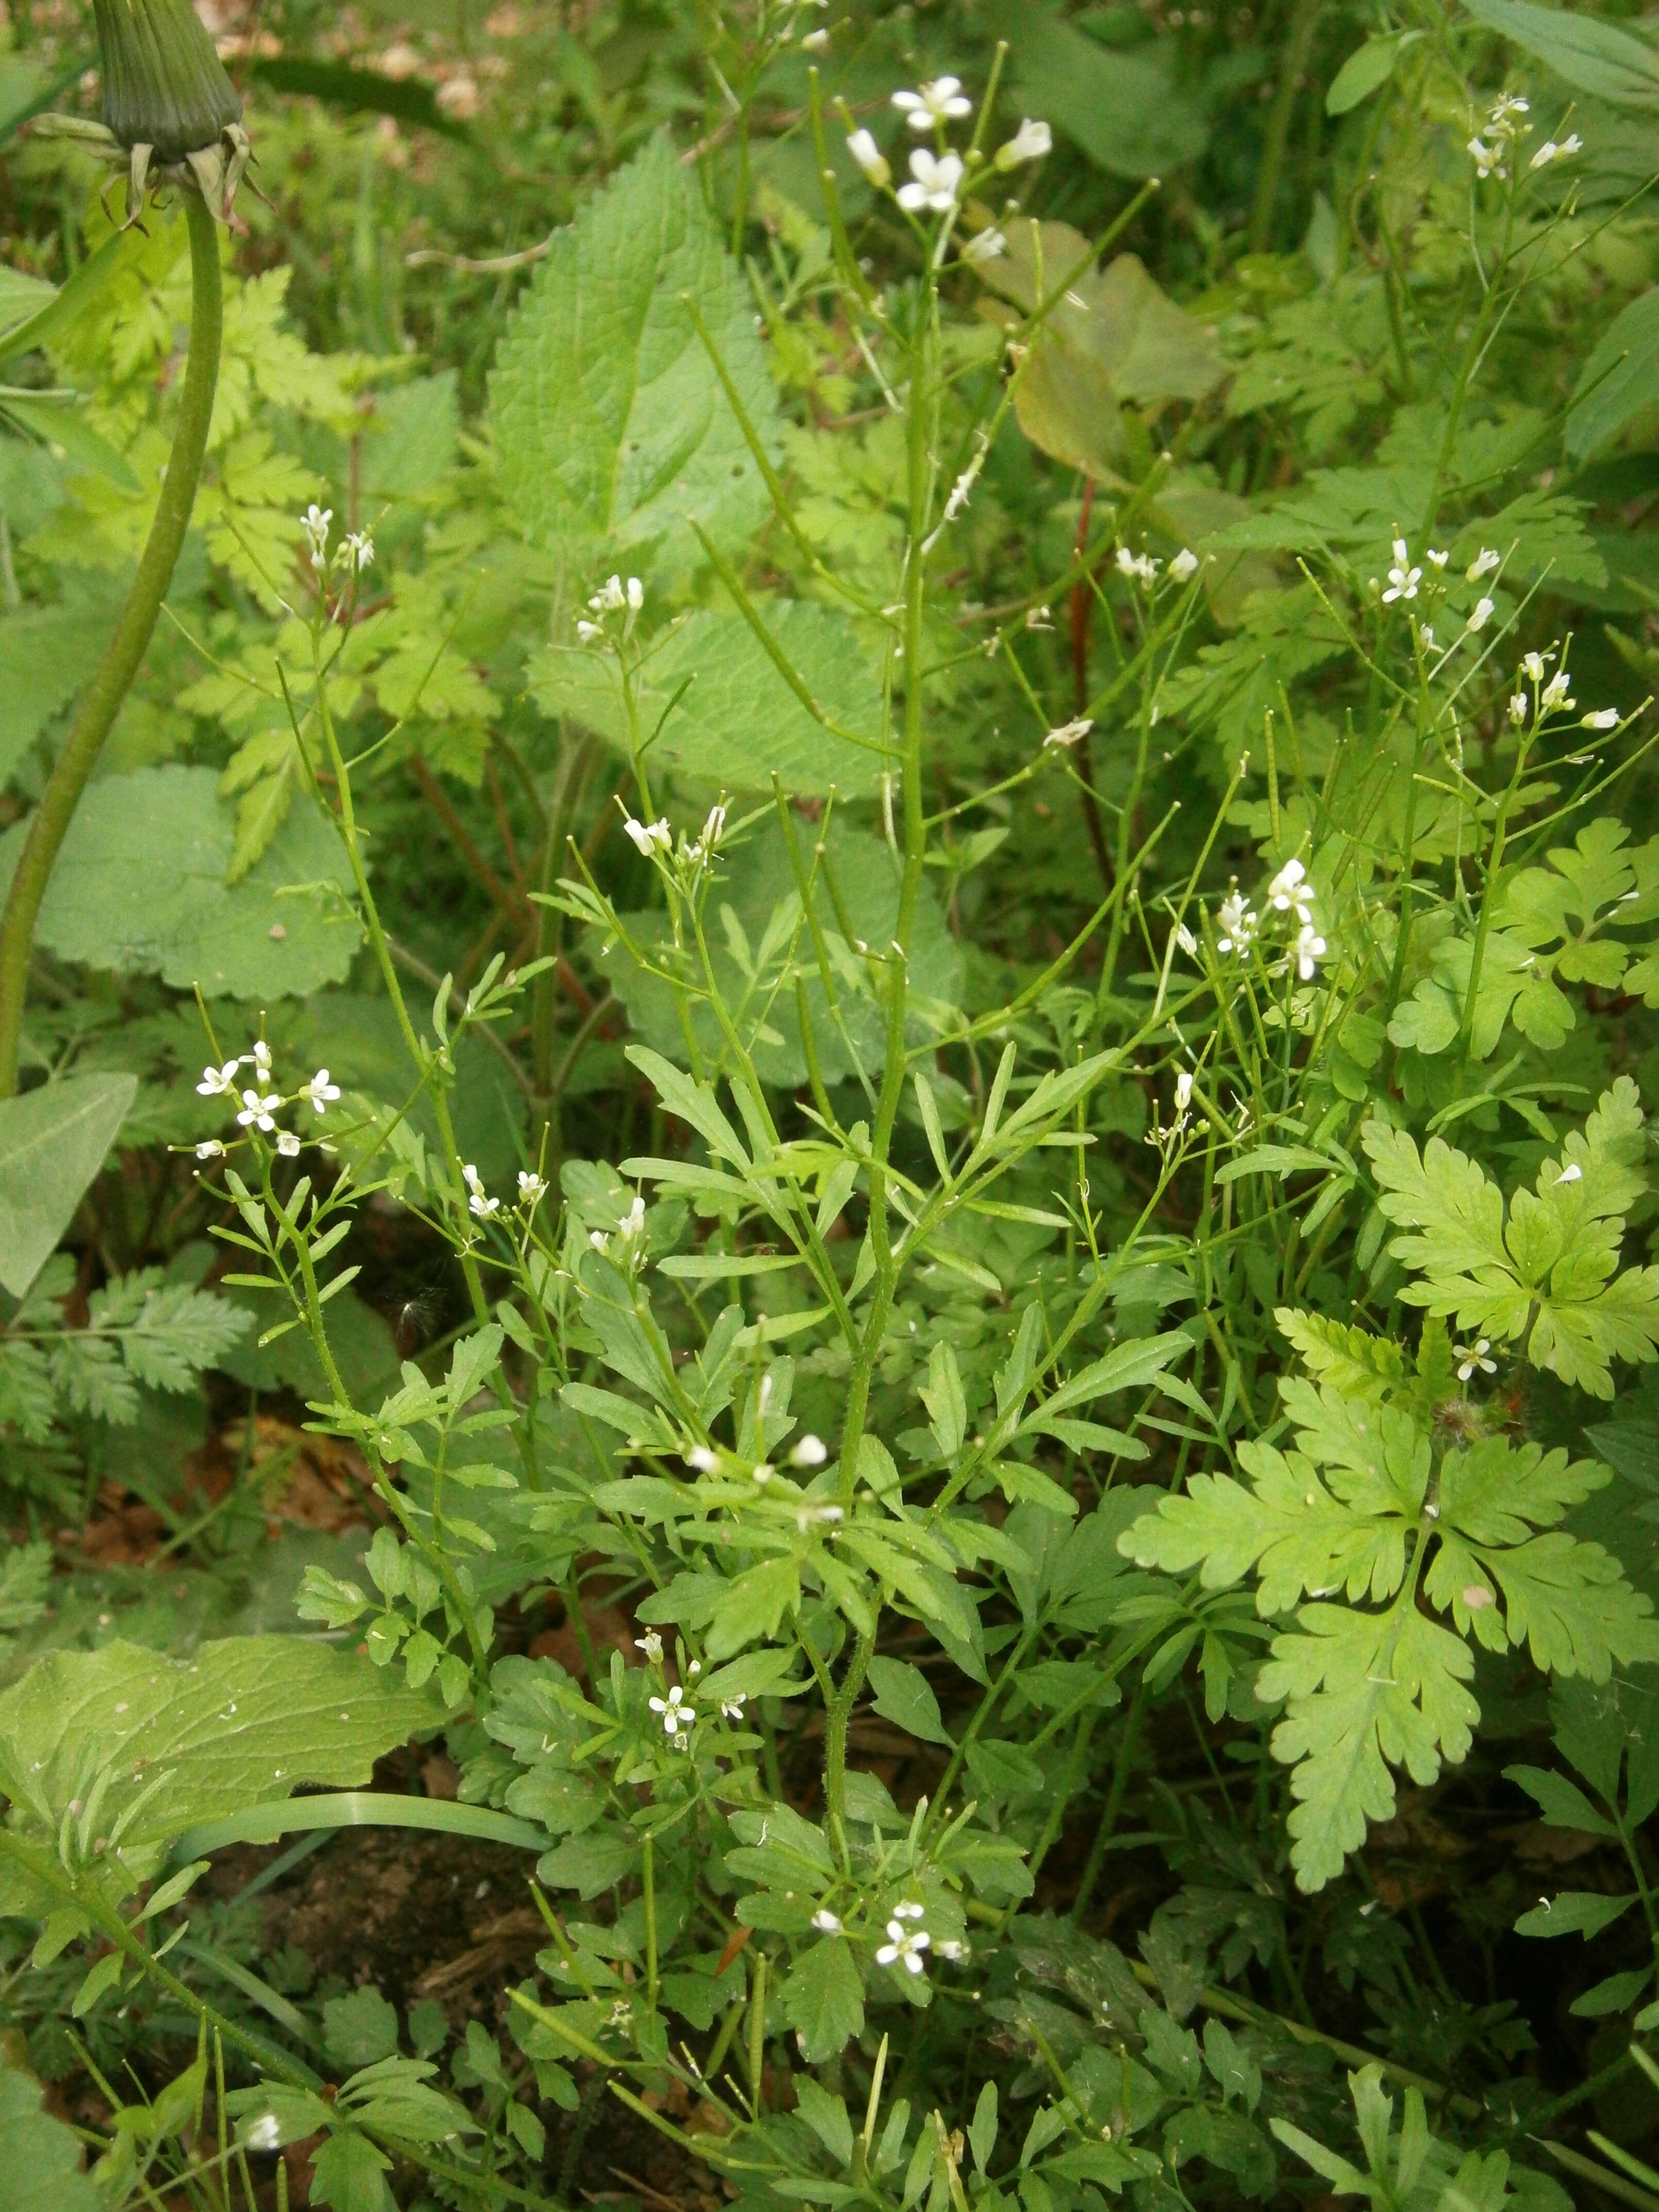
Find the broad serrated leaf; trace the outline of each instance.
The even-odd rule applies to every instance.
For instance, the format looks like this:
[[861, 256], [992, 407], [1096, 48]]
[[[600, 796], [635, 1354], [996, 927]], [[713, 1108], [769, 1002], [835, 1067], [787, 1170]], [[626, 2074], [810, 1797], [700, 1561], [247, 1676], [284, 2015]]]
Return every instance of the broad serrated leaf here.
[[[152, 973], [186, 992], [198, 983], [206, 995], [267, 999], [306, 994], [344, 978], [361, 938], [349, 896], [350, 872], [338, 840], [316, 806], [297, 805], [264, 855], [234, 887], [225, 882], [234, 848], [234, 808], [217, 797], [217, 776], [210, 769], [170, 765], [101, 779], [83, 797], [59, 854], [40, 913], [38, 939], [64, 957], [122, 973]], [[9, 880], [27, 825], [20, 822], [0, 840], [0, 886]]]
[[55, 1832], [71, 1803], [101, 1771], [110, 1775], [99, 1806], [100, 1833], [111, 1833], [143, 1792], [150, 1791], [118, 1837], [124, 1855], [155, 1855], [192, 1826], [289, 1795], [301, 1784], [348, 1785], [367, 1782], [380, 1753], [443, 1721], [442, 1702], [407, 1690], [397, 1672], [379, 1670], [368, 1659], [289, 1637], [256, 1637], [203, 1644], [191, 1661], [178, 1661], [118, 1640], [92, 1652], [49, 1654], [0, 1698], [0, 1787], [27, 1819]]
[[823, 2063], [838, 2055], [864, 2025], [864, 1990], [850, 1944], [842, 1937], [831, 1936], [815, 1944], [797, 1961], [783, 1985], [782, 1998], [786, 2019], [799, 2038], [802, 2055], [811, 2064]]
[[557, 233], [507, 329], [491, 381], [494, 427], [507, 496], [523, 524], [543, 541], [594, 539], [619, 550], [680, 532], [692, 515], [717, 543], [740, 541], [768, 509], [766, 486], [687, 307], [696, 308], [756, 430], [775, 457], [777, 405], [757, 335], [753, 302], [704, 203], [697, 172], [681, 164], [666, 135], [659, 136], [587, 204], [572, 228]]

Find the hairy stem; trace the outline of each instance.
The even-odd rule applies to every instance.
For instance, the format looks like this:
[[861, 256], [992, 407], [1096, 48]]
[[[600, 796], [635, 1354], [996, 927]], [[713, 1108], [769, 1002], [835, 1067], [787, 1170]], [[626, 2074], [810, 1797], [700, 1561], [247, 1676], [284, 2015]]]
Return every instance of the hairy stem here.
[[217, 234], [213, 217], [198, 192], [185, 192], [192, 273], [192, 310], [187, 362], [173, 447], [148, 538], [121, 614], [34, 812], [0, 919], [0, 1099], [15, 1093], [30, 957], [38, 916], [57, 858], [88, 778], [144, 657], [187, 530], [203, 465], [218, 374], [222, 325], [222, 296]]

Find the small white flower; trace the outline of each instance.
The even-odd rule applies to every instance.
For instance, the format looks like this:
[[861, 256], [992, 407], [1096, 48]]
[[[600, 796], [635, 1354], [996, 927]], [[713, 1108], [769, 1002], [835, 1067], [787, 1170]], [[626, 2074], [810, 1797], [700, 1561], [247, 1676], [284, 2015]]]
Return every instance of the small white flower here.
[[684, 1703], [684, 1692], [677, 1686], [669, 1690], [666, 1700], [654, 1697], [648, 1700], [649, 1709], [661, 1716], [664, 1734], [672, 1740], [683, 1730], [688, 1731], [696, 1723], [696, 1711]]
[[921, 1975], [926, 1968], [922, 1954], [930, 1947], [931, 1938], [925, 1929], [909, 1930], [897, 1914], [904, 1910], [896, 1907], [896, 1916], [889, 1920], [886, 1930], [889, 1941], [876, 1951], [875, 1956], [878, 1965], [889, 1966], [902, 1963], [905, 1970], [913, 1976]]
[[1312, 902], [1316, 896], [1300, 860], [1293, 858], [1285, 864], [1270, 882], [1267, 894], [1269, 904], [1277, 911], [1286, 912], [1294, 909], [1299, 921], [1306, 925], [1312, 921]]
[[1155, 581], [1159, 563], [1147, 555], [1134, 556], [1127, 546], [1119, 546], [1115, 557], [1115, 564], [1120, 574], [1136, 580], [1145, 588], [1151, 589]]
[[1248, 950], [1254, 939], [1258, 925], [1258, 916], [1248, 905], [1243, 895], [1234, 889], [1219, 904], [1217, 918], [1224, 934], [1217, 940], [1222, 951], [1242, 953]]
[[491, 1218], [500, 1210], [501, 1200], [487, 1195], [480, 1176], [475, 1165], [469, 1164], [463, 1166], [463, 1177], [470, 1193], [468, 1203], [470, 1213], [480, 1220]]
[[998, 149], [994, 158], [997, 169], [1006, 172], [1027, 162], [1045, 157], [1052, 150], [1053, 138], [1049, 124], [1041, 119], [1024, 118], [1015, 135]]
[[804, 50], [816, 54], [827, 51], [830, 44], [830, 35], [828, 29], [821, 27], [803, 34], [800, 43]]
[[1432, 548], [1426, 548], [1425, 556], [1427, 562], [1433, 565], [1437, 570], [1444, 570], [1449, 557], [1449, 551]]
[[1503, 165], [1503, 148], [1488, 147], [1482, 139], [1476, 136], [1468, 142], [1467, 149], [1475, 162], [1478, 178], [1484, 180], [1495, 174], [1501, 179], [1507, 176], [1507, 171]]
[[663, 1657], [664, 1647], [660, 1632], [651, 1628], [643, 1638], [635, 1639], [635, 1646], [644, 1652], [650, 1664], [659, 1664]]
[[246, 1060], [254, 1066], [259, 1080], [269, 1082], [271, 1078], [271, 1054], [268, 1042], [262, 1038], [255, 1042]]
[[320, 573], [326, 566], [326, 549], [333, 510], [321, 510], [313, 501], [301, 520], [301, 528], [311, 547], [311, 566]]
[[336, 557], [342, 566], [348, 568], [359, 575], [374, 562], [375, 553], [372, 535], [364, 532], [349, 533], [343, 541]]
[[641, 1235], [644, 1228], [646, 1207], [642, 1196], [636, 1193], [627, 1214], [621, 1218], [617, 1225], [618, 1232], [624, 1239], [631, 1242]]
[[707, 1446], [696, 1445], [684, 1455], [686, 1464], [697, 1473], [707, 1474], [714, 1472], [719, 1464], [716, 1453]]
[[1175, 1085], [1175, 1102], [1178, 1115], [1184, 1122], [1189, 1110], [1194, 1087], [1194, 1076], [1190, 1071], [1182, 1070], [1177, 1073]]
[[690, 1677], [694, 1680], [702, 1674], [702, 1662], [695, 1658], [689, 1662], [687, 1672]]
[[1053, 750], [1076, 744], [1087, 736], [1093, 727], [1092, 718], [1082, 717], [1067, 722], [1049, 731], [1042, 740], [1043, 750]]
[[1583, 1168], [1578, 1163], [1573, 1163], [1564, 1168], [1557, 1179], [1558, 1184], [1570, 1184], [1583, 1180]]
[[1523, 654], [1521, 665], [1527, 677], [1534, 684], [1540, 684], [1544, 681], [1547, 659], [1553, 658], [1553, 653], [1541, 654], [1534, 650]]
[[1418, 587], [1422, 574], [1421, 567], [1409, 565], [1409, 555], [1406, 540], [1396, 538], [1393, 542], [1394, 562], [1389, 571], [1389, 587], [1382, 592], [1383, 603], [1413, 599], [1418, 594]]
[[1168, 573], [1174, 580], [1184, 584], [1196, 573], [1200, 566], [1199, 556], [1189, 549], [1184, 548], [1170, 561]]
[[1299, 931], [1294, 949], [1299, 977], [1304, 981], [1312, 981], [1316, 971], [1316, 962], [1327, 953], [1327, 942], [1310, 924], [1305, 924]]
[[953, 1963], [969, 1956], [969, 1947], [964, 1943], [952, 1939], [945, 1939], [939, 1942], [934, 1947], [935, 1956]]
[[1585, 714], [1581, 718], [1581, 726], [1601, 731], [1614, 729], [1620, 720], [1620, 711], [1615, 707]]
[[206, 1097], [226, 1095], [231, 1091], [240, 1065], [240, 1060], [234, 1060], [219, 1066], [210, 1066], [204, 1068], [203, 1079], [196, 1087], [198, 1094]]
[[1510, 696], [1509, 702], [1509, 712], [1511, 721], [1517, 726], [1524, 721], [1529, 703], [1524, 693], [1517, 692]]
[[301, 1139], [296, 1133], [283, 1129], [276, 1133], [276, 1148], [279, 1155], [285, 1158], [294, 1158], [298, 1156], [301, 1148]]
[[1489, 1358], [1490, 1340], [1482, 1337], [1472, 1346], [1459, 1345], [1454, 1346], [1454, 1352], [1460, 1364], [1456, 1371], [1460, 1381], [1468, 1382], [1478, 1370], [1490, 1375], [1497, 1371], [1497, 1363]]
[[1483, 547], [1466, 570], [1466, 580], [1471, 582], [1478, 582], [1500, 565], [1500, 556], [1496, 550]]
[[331, 1081], [329, 1068], [323, 1066], [317, 1070], [303, 1089], [313, 1111], [319, 1115], [325, 1112], [329, 1103], [338, 1099], [341, 1095], [340, 1087]]
[[602, 624], [585, 619], [579, 618], [576, 624], [577, 634], [580, 641], [586, 645], [603, 639], [605, 634]]
[[828, 1457], [827, 1447], [819, 1437], [809, 1432], [799, 1440], [790, 1454], [792, 1464], [799, 1468], [817, 1468], [825, 1464]]
[[735, 1722], [741, 1721], [744, 1717], [744, 1710], [746, 1701], [746, 1693], [738, 1692], [722, 1699], [720, 1708], [722, 1716]]
[[1547, 710], [1559, 708], [1571, 709], [1577, 702], [1568, 695], [1570, 678], [1565, 668], [1557, 672], [1544, 689], [1540, 696], [1540, 709]]
[[198, 1160], [207, 1160], [224, 1156], [225, 1146], [219, 1139], [209, 1139], [198, 1143], [195, 1148], [195, 1155]]
[[275, 2112], [268, 2112], [260, 2116], [246, 2130], [241, 2139], [245, 2148], [259, 2153], [266, 2153], [279, 2148], [282, 2140], [281, 2125]]
[[609, 1237], [600, 1231], [595, 1230], [589, 1232], [589, 1243], [591, 1248], [602, 1254], [608, 1254], [610, 1241]]
[[1489, 128], [1493, 131], [1514, 135], [1516, 127], [1511, 118], [1529, 113], [1529, 103], [1524, 97], [1505, 94], [1500, 97], [1492, 110], [1489, 120]]
[[624, 817], [624, 830], [641, 854], [648, 856], [653, 848], [667, 849], [672, 842], [672, 835], [665, 817], [647, 825], [629, 816]]
[[549, 1187], [544, 1178], [532, 1172], [520, 1170], [517, 1176], [520, 1205], [527, 1208], [533, 1208], [545, 1194]]
[[1467, 630], [1470, 633], [1476, 633], [1484, 628], [1495, 610], [1495, 602], [1491, 597], [1483, 596], [1478, 601], [1468, 617]]
[[838, 1503], [816, 1505], [804, 1504], [797, 1510], [796, 1517], [798, 1530], [804, 1534], [813, 1525], [838, 1523], [844, 1519], [844, 1509]]
[[717, 848], [723, 835], [726, 822], [727, 808], [722, 801], [714, 806], [706, 818], [699, 842], [703, 853], [710, 853]]
[[852, 157], [868, 181], [879, 191], [890, 182], [891, 171], [873, 136], [867, 129], [860, 128], [850, 134], [846, 142]]
[[620, 575], [613, 574], [587, 603], [591, 611], [599, 614], [623, 611], [627, 605], [627, 596]]
[[1558, 160], [1570, 158], [1583, 150], [1582, 141], [1575, 132], [1561, 142], [1547, 141], [1537, 149], [1528, 166], [1535, 172]]
[[913, 179], [900, 187], [896, 197], [901, 207], [914, 214], [927, 210], [946, 214], [955, 208], [963, 174], [963, 163], [954, 153], [938, 157], [923, 147], [912, 151], [909, 165]]
[[275, 1128], [274, 1110], [283, 1103], [276, 1094], [262, 1095], [256, 1089], [246, 1089], [241, 1094], [243, 1109], [235, 1116], [240, 1126], [254, 1127], [268, 1133]]
[[1175, 942], [1178, 949], [1188, 957], [1195, 957], [1198, 951], [1197, 942], [1192, 932], [1183, 924], [1178, 924], [1173, 933]]
[[761, 1460], [753, 1464], [751, 1469], [751, 1478], [757, 1486], [764, 1486], [771, 1481], [775, 1472], [774, 1468], [768, 1461]]
[[819, 1909], [812, 1917], [811, 1924], [817, 1931], [828, 1936], [840, 1936], [843, 1931], [843, 1923], [835, 1913], [826, 1909]]
[[948, 74], [921, 86], [919, 91], [898, 90], [891, 95], [891, 105], [906, 114], [910, 130], [921, 134], [971, 113], [973, 103], [962, 93], [959, 79]]
[[1437, 645], [1436, 634], [1432, 627], [1427, 624], [1421, 624], [1419, 630], [1419, 636], [1423, 646], [1431, 650], [1435, 649]]
[[913, 1901], [904, 1901], [893, 1907], [894, 1915], [902, 1920], [920, 1920], [924, 1917], [925, 1907], [922, 1904]]
[[960, 249], [960, 258], [969, 265], [980, 266], [1003, 256], [1008, 248], [1006, 234], [992, 226], [981, 231], [963, 244]]
[[632, 613], [638, 613], [643, 607], [644, 589], [641, 580], [636, 576], [631, 576], [627, 580], [626, 589], [627, 606]]

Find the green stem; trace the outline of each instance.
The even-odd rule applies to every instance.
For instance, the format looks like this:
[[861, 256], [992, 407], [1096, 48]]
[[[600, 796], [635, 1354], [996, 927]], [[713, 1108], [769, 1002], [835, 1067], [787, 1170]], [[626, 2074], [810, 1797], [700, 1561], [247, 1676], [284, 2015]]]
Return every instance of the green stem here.
[[29, 963], [38, 917], [56, 860], [88, 780], [144, 657], [188, 527], [204, 457], [218, 374], [222, 324], [222, 299], [218, 240], [214, 219], [198, 193], [184, 193], [191, 261], [192, 309], [188, 357], [171, 454], [146, 544], [122, 612], [34, 813], [0, 919], [0, 1099], [15, 1092]]
[[1323, 0], [1301, 0], [1294, 15], [1281, 73], [1269, 118], [1250, 223], [1249, 248], [1255, 253], [1265, 252], [1271, 245], [1276, 204], [1296, 99], [1303, 85], [1310, 50]]

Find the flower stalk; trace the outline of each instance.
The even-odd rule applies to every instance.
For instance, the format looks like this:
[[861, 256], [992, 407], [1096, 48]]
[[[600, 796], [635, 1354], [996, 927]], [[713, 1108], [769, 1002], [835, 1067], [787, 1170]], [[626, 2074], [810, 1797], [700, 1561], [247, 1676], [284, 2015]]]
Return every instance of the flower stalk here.
[[150, 531], [119, 618], [35, 810], [0, 919], [0, 1100], [16, 1091], [29, 963], [39, 914], [55, 862], [87, 782], [147, 650], [190, 522], [205, 452], [219, 368], [223, 300], [216, 216], [199, 190], [182, 190], [189, 234], [192, 283], [192, 307], [188, 356], [173, 441]]

